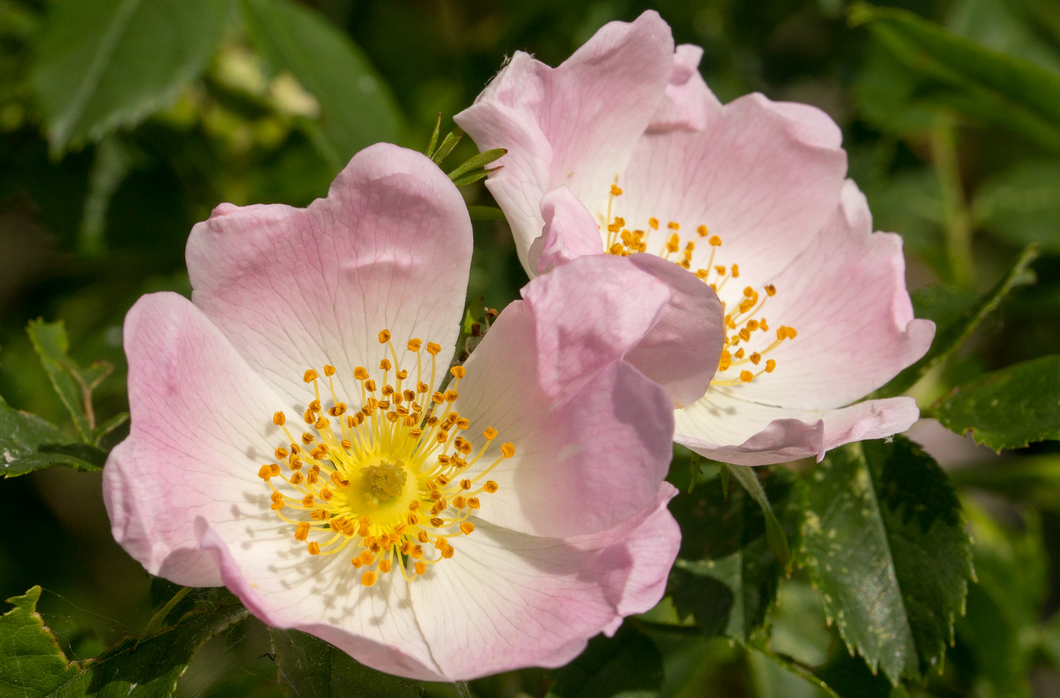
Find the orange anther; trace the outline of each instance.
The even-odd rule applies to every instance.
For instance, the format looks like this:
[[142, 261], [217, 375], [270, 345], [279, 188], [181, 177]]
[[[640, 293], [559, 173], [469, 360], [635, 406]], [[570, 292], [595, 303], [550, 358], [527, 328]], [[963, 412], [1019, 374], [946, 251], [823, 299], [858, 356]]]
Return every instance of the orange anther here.
[[378, 339], [381, 344], [385, 344], [390, 341], [391, 335], [389, 330], [384, 329], [379, 332]]
[[457, 366], [451, 367], [451, 372], [455, 379], [463, 379], [466, 375], [466, 369], [462, 366]]
[[515, 454], [515, 447], [513, 443], [509, 442], [501, 445], [501, 452], [505, 458], [512, 458]]
[[273, 423], [277, 426], [284, 426], [286, 419], [283, 411], [274, 413], [273, 419]]
[[499, 485], [494, 481], [487, 481], [484, 485], [484, 490], [488, 493], [495, 493], [499, 490]]

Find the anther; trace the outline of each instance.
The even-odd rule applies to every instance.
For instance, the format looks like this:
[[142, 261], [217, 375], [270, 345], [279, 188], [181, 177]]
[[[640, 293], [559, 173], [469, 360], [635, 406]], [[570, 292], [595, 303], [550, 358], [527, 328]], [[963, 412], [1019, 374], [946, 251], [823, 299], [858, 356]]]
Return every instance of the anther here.
[[509, 442], [501, 445], [501, 452], [505, 458], [512, 458], [515, 454], [515, 447], [513, 443]]
[[466, 375], [466, 370], [463, 366], [457, 365], [459, 366], [454, 366], [450, 369], [453, 376], [457, 379], [463, 379]]
[[304, 383], [310, 383], [318, 378], [319, 374], [314, 369], [309, 369], [304, 373], [303, 377]]
[[336, 372], [336, 367], [329, 365], [324, 365], [324, 371], [325, 375], [329, 377], [333, 376]]
[[282, 426], [285, 424], [286, 420], [284, 413], [282, 412], [276, 412], [273, 417], [273, 421], [274, 425], [278, 426]]
[[390, 340], [391, 336], [390, 331], [385, 329], [380, 331], [378, 337], [380, 344], [386, 344]]

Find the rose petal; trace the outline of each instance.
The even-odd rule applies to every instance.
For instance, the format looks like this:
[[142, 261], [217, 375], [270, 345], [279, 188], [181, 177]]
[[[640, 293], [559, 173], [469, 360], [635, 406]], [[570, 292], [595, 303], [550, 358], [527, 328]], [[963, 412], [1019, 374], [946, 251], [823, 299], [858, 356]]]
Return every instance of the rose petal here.
[[[823, 122], [829, 118], [811, 107], [793, 109], [756, 94], [742, 97], [725, 106], [702, 132], [675, 131], [644, 135], [618, 184], [625, 192], [613, 201], [614, 214], [624, 218], [628, 228], [649, 231], [648, 252], [659, 253], [671, 231], [666, 227], [670, 220], [680, 225], [681, 243], [696, 241], [691, 270], [708, 267], [712, 248], [694, 232], [702, 225], [723, 240], [713, 264], [740, 265], [742, 281], [758, 288], [769, 282], [812, 242], [814, 233], [830, 218], [839, 200], [846, 168], [846, 156], [833, 138], [825, 138]], [[587, 195], [575, 191], [593, 215], [605, 219], [610, 195], [606, 186]], [[652, 231], [648, 223], [653, 216], [660, 222], [660, 230]]]
[[608, 186], [622, 169], [655, 112], [674, 69], [674, 47], [669, 28], [654, 11], [646, 12], [631, 23], [611, 22], [602, 28], [565, 62], [554, 70], [519, 51], [471, 106], [453, 119], [470, 135], [481, 149], [506, 148], [509, 152], [497, 163], [504, 166], [486, 184], [500, 205], [512, 227], [521, 261], [530, 270], [527, 253], [543, 227], [538, 204], [543, 193], [564, 184], [578, 194]]
[[420, 614], [422, 627], [435, 657], [449, 680], [464, 680], [528, 665], [554, 667], [566, 664], [583, 650], [588, 638], [603, 630], [616, 630], [624, 615], [648, 610], [661, 598], [670, 567], [679, 547], [680, 531], [665, 505], [677, 491], [665, 483], [645, 509], [616, 527], [591, 536], [563, 539], [540, 538], [508, 531], [483, 522], [470, 536], [454, 541], [455, 557], [432, 566], [427, 578], [410, 586], [414, 607], [432, 611]]
[[[831, 409], [841, 407], [875, 390], [926, 353], [935, 332], [931, 321], [914, 319], [911, 301], [905, 287], [902, 239], [895, 234], [873, 233], [867, 201], [853, 182], [847, 181], [841, 202], [831, 219], [813, 239], [813, 244], [776, 279], [777, 295], [769, 299], [762, 313], [768, 316], [772, 326], [789, 325], [798, 331], [797, 337], [780, 345], [769, 356], [778, 362], [775, 371], [746, 384], [728, 387], [724, 390], [744, 400], [794, 408]], [[772, 333], [764, 342], [775, 339]]]
[[334, 365], [342, 370], [336, 375], [339, 391], [348, 397], [361, 394], [352, 374], [353, 366], [366, 365], [372, 369], [382, 355], [377, 339], [380, 330], [389, 329], [400, 350], [410, 337], [439, 343], [444, 349], [438, 360], [445, 366], [458, 335], [472, 247], [471, 224], [461, 195], [441, 170], [424, 155], [383, 143], [359, 152], [333, 183], [327, 199], [318, 200], [304, 210], [281, 206], [219, 207], [213, 217], [193, 229], [186, 253], [195, 303], [218, 325], [251, 366], [286, 394], [291, 407], [306, 404], [306, 389], [300, 380], [305, 369]]
[[541, 200], [541, 214], [544, 221], [543, 233], [532, 243], [529, 253], [529, 261], [532, 277], [548, 271], [577, 257], [602, 253], [603, 239], [598, 225], [585, 207], [567, 187], [559, 187], [546, 193]]
[[285, 440], [271, 417], [285, 403], [245, 362], [216, 327], [192, 304], [176, 294], [162, 293], [145, 296], [130, 310], [125, 323], [125, 347], [129, 362], [131, 435], [112, 451], [103, 474], [104, 497], [115, 539], [151, 573], [188, 586], [212, 586], [220, 583], [216, 566], [200, 549], [193, 523], [200, 516], [212, 521], [231, 519], [233, 510], [250, 498], [267, 500], [268, 487], [256, 476], [261, 464], [272, 460], [272, 450]]
[[907, 430], [920, 416], [914, 399], [905, 397], [866, 401], [835, 410], [814, 410], [767, 406], [742, 400], [713, 389], [698, 403], [675, 413], [675, 441], [698, 453], [714, 460], [742, 465], [760, 465], [785, 462], [811, 456], [822, 459], [826, 451], [846, 443], [889, 436]]
[[666, 131], [675, 129], [698, 130], [705, 128], [708, 119], [714, 118], [723, 107], [707, 86], [698, 69], [703, 53], [703, 49], [693, 45], [681, 45], [676, 47], [674, 58], [674, 67], [670, 82], [666, 87], [664, 101], [658, 108], [647, 131]]
[[[666, 472], [670, 456], [672, 398], [625, 360], [665, 317], [663, 332], [676, 331], [665, 312], [671, 297], [671, 286], [627, 259], [598, 255], [580, 257], [531, 282], [523, 291], [524, 300], [507, 307], [466, 364], [467, 377], [462, 380], [457, 408], [478, 429], [489, 425], [499, 430], [498, 442], [512, 441], [516, 448], [516, 457], [501, 462], [489, 476], [500, 484], [500, 492], [483, 498], [482, 517], [496, 524], [536, 535], [568, 535], [598, 531], [613, 526], [647, 504]], [[648, 346], [660, 355], [676, 356], [680, 350], [685, 366], [709, 365], [712, 357], [690, 353], [676, 336], [673, 348]], [[482, 460], [490, 464], [497, 456], [491, 451]], [[702, 380], [702, 369], [693, 378]]]

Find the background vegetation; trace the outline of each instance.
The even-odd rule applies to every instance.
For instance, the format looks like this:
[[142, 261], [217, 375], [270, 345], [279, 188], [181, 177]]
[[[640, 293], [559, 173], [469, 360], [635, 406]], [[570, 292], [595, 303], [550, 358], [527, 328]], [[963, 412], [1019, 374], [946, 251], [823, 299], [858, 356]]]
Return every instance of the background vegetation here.
[[[334, 0], [0, 0], [0, 403], [0, 599], [14, 599], [0, 619], [0, 693], [5, 695], [266, 696], [441, 696], [605, 698], [612, 696], [1060, 696], [1060, 692], [1060, 329], [1060, 5], [1054, 0], [910, 0], [872, 6], [836, 0], [686, 0], [640, 1]], [[686, 535], [667, 599], [650, 615], [629, 621], [614, 640], [597, 639], [573, 666], [553, 672], [530, 670], [459, 685], [418, 685], [372, 673], [310, 637], [268, 631], [222, 591], [195, 590], [187, 595], [148, 575], [113, 542], [102, 503], [99, 470], [107, 452], [127, 431], [121, 320], [139, 295], [159, 289], [190, 293], [182, 252], [190, 228], [220, 202], [308, 204], [358, 149], [381, 140], [424, 149], [440, 113], [444, 133], [511, 53], [520, 48], [555, 66], [610, 19], [630, 20], [649, 7], [659, 10], [680, 42], [704, 46], [703, 74], [723, 102], [752, 91], [820, 106], [843, 127], [852, 176], [868, 195], [878, 228], [902, 233], [918, 315], [936, 319], [940, 332], [930, 355], [880, 393], [912, 391], [929, 418], [914, 434], [931, 456], [906, 439], [840, 449], [822, 463], [741, 471], [676, 453], [671, 478], [685, 493], [672, 504]], [[478, 221], [470, 294], [476, 308], [505, 306], [525, 281], [507, 231], [481, 183], [463, 189]], [[477, 152], [465, 138], [446, 164], [451, 167]], [[15, 672], [31, 656], [34, 678], [28, 685]], [[967, 430], [1001, 456], [954, 436]], [[32, 612], [35, 606], [59, 642], [56, 649]]]

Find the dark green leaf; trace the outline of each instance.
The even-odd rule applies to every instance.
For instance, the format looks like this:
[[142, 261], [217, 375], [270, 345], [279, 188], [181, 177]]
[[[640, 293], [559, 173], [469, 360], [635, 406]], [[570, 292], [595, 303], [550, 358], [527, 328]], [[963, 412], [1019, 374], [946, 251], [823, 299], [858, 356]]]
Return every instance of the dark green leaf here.
[[849, 649], [861, 653], [874, 672], [878, 667], [896, 685], [900, 677], [921, 678], [931, 669], [940, 669], [956, 616], [961, 612], [972, 568], [969, 540], [962, 523], [960, 503], [939, 466], [916, 445], [900, 436], [891, 443], [876, 440], [833, 450], [813, 472], [809, 488], [802, 561], [818, 589], [828, 617], [835, 622]]
[[427, 147], [424, 152], [428, 158], [432, 158], [438, 141], [442, 120], [442, 114], [438, 113], [435, 125]]
[[422, 683], [386, 674], [360, 664], [347, 654], [324, 641], [299, 631], [271, 630], [272, 640], [281, 680], [287, 688], [288, 695], [299, 698], [343, 698], [351, 694], [351, 687], [356, 687], [357, 698], [420, 698], [423, 693]]
[[69, 147], [97, 140], [120, 127], [133, 125], [176, 101], [181, 89], [200, 75], [223, 36], [232, 10], [231, 0], [95, 0], [91, 2], [71, 1], [53, 3], [37, 47], [37, 63], [32, 83], [44, 117], [52, 152], [60, 153]]
[[639, 698], [657, 695], [663, 680], [662, 656], [649, 638], [626, 622], [611, 639], [601, 635], [593, 638], [580, 656], [565, 667], [553, 671], [551, 675], [555, 682], [548, 694], [549, 698], [610, 698], [621, 696], [628, 698]]
[[68, 439], [54, 426], [41, 418], [12, 408], [0, 397], [0, 471], [4, 478], [22, 475], [54, 465], [62, 465], [89, 472], [99, 471], [106, 455], [97, 449], [83, 444], [67, 444]]
[[977, 443], [988, 446], [996, 451], [1024, 447], [1033, 442], [1060, 439], [1060, 355], [1050, 355], [985, 374], [968, 384], [955, 388], [951, 394], [940, 399], [936, 409], [938, 419], [946, 427], [960, 434], [970, 433]]
[[860, 2], [850, 13], [854, 24], [866, 24], [876, 40], [917, 79], [914, 102], [945, 107], [1013, 129], [1049, 148], [1060, 152], [1060, 76], [1029, 62], [989, 50], [974, 42], [946, 31], [941, 27], [904, 10], [874, 7]]
[[[784, 566], [772, 551], [767, 539], [766, 519], [762, 509], [743, 489], [735, 488], [727, 496], [719, 477], [673, 499], [670, 506], [683, 531], [681, 549], [670, 580], [670, 589], [675, 607], [683, 618], [691, 616], [706, 636], [721, 634], [745, 643], [762, 632], [769, 607], [775, 602], [779, 581], [785, 574]], [[802, 483], [785, 470], [778, 469], [769, 473], [764, 485], [765, 492], [789, 540], [797, 541], [805, 493]]]
[[1021, 20], [1012, 0], [960, 0], [949, 15], [947, 25], [954, 33], [977, 42], [987, 48], [1028, 61], [1054, 73], [1060, 73], [1060, 54], [1026, 23]]
[[31, 588], [25, 595], [7, 599], [15, 607], [0, 617], [0, 695], [16, 697], [39, 698], [50, 695], [57, 688], [77, 676], [80, 670], [76, 664], [68, 662], [51, 631], [45, 627], [42, 619], [35, 609], [42, 590], [39, 586]]
[[454, 185], [458, 187], [467, 186], [486, 178], [489, 174], [489, 171], [482, 169], [452, 179]]
[[288, 70], [320, 103], [322, 114], [319, 122], [311, 122], [310, 135], [323, 156], [335, 171], [341, 169], [356, 152], [373, 143], [382, 141], [397, 142], [403, 130], [403, 118], [391, 93], [360, 50], [348, 37], [309, 8], [290, 0], [243, 0], [242, 5], [250, 32], [261, 53], [276, 71]]
[[1022, 252], [1004, 277], [977, 302], [971, 300], [960, 291], [931, 287], [914, 294], [914, 306], [917, 316], [933, 320], [936, 324], [936, 333], [931, 347], [924, 357], [904, 370], [889, 382], [874, 393], [872, 397], [889, 397], [900, 394], [909, 388], [927, 372], [950, 356], [1015, 287], [1025, 282], [1028, 267], [1038, 256], [1037, 246], [1030, 246]]
[[1037, 242], [1048, 252], [1060, 252], [1060, 161], [1033, 161], [1024, 162], [989, 179], [977, 191], [973, 204], [973, 212], [977, 225], [991, 232], [999, 238], [1015, 245], [1022, 246]]
[[[242, 605], [230, 598], [216, 602], [211, 607], [186, 613], [177, 624], [141, 641], [129, 636], [96, 658], [69, 666], [50, 633], [43, 627], [38, 615], [31, 613], [41, 590], [36, 588], [26, 595], [12, 600], [17, 609], [0, 619], [0, 627], [9, 617], [22, 627], [21, 634], [12, 636], [19, 641], [8, 645], [7, 634], [0, 628], [0, 686], [9, 678], [2, 673], [12, 664], [20, 674], [11, 674], [10, 684], [18, 690], [3, 695], [21, 696], [25, 687], [37, 691], [26, 695], [54, 698], [168, 698], [176, 690], [176, 682], [185, 669], [193, 653], [207, 640], [246, 618], [249, 614]], [[41, 674], [30, 674], [24, 669], [31, 668], [33, 660], [41, 663]], [[34, 629], [38, 638], [30, 634]], [[27, 612], [33, 616], [27, 620]]]
[[69, 344], [63, 322], [49, 323], [37, 320], [29, 323], [27, 333], [53, 386], [72, 418], [79, 435], [85, 443], [95, 444], [97, 440], [95, 417], [92, 402], [92, 392], [114, 369], [109, 363], [99, 361], [83, 368], [67, 355]]
[[772, 508], [754, 468], [725, 464], [724, 467], [762, 509], [765, 519], [767, 541], [773, 553], [784, 567], [789, 569], [791, 557], [790, 549], [782, 526]]

